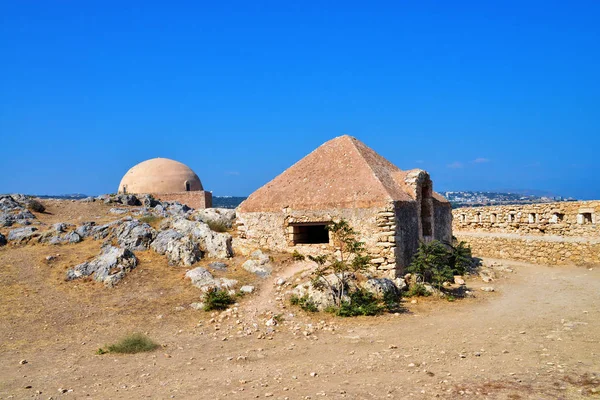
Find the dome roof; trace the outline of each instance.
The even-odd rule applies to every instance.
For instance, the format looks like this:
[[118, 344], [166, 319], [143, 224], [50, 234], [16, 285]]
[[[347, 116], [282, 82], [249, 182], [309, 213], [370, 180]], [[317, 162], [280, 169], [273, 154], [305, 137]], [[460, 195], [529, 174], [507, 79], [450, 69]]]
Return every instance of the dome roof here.
[[203, 187], [199, 178], [192, 169], [181, 163], [170, 159], [162, 158], [155, 158], [140, 163], [131, 168], [124, 176], [121, 181], [119, 187], [119, 193], [173, 193], [187, 191], [202, 191]]

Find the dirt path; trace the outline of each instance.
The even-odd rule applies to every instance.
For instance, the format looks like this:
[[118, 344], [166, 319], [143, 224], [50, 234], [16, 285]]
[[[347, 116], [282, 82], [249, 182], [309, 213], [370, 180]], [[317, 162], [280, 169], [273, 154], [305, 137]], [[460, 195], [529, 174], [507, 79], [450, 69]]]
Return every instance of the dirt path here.
[[[497, 292], [484, 293], [476, 289], [485, 284], [477, 279], [468, 281], [478, 297], [454, 302], [426, 299], [414, 304], [406, 301], [407, 313], [370, 318], [340, 319], [321, 314], [307, 315], [295, 308], [282, 309], [284, 321], [270, 335], [258, 315], [280, 305], [261, 306], [274, 295], [272, 279], [268, 279], [258, 294], [243, 301], [235, 315], [210, 323], [211, 314], [193, 310], [177, 311], [176, 307], [193, 301], [194, 292], [171, 269], [168, 276], [151, 258], [122, 285], [110, 291], [93, 285], [63, 283], [39, 261], [47, 249], [0, 249], [0, 316], [0, 398], [79, 399], [179, 398], [184, 399], [250, 399], [254, 398], [297, 399], [343, 398], [350, 399], [483, 399], [565, 399], [598, 398], [591, 390], [600, 390], [600, 270], [569, 267], [558, 268], [503, 262], [515, 271], [492, 283]], [[164, 347], [156, 352], [134, 355], [94, 355], [96, 349], [131, 331], [145, 332]], [[244, 317], [261, 323], [250, 335]], [[281, 274], [291, 276], [298, 270], [290, 269]]]
[[258, 294], [242, 305], [241, 309], [241, 313], [246, 316], [246, 320], [251, 324], [259, 322], [259, 316], [269, 313], [275, 315], [281, 311], [281, 301], [276, 300], [278, 295], [277, 290], [279, 286], [278, 281], [286, 282], [299, 273], [310, 270], [314, 268], [314, 263], [304, 261], [300, 262], [293, 262], [277, 272], [274, 277], [267, 277], [259, 289]]

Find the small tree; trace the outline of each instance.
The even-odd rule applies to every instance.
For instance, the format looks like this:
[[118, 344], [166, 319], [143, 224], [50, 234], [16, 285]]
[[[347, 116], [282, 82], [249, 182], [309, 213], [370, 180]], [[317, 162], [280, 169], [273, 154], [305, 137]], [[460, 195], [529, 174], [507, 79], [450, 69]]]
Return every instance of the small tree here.
[[440, 288], [444, 282], [453, 280], [453, 270], [450, 264], [449, 252], [443, 244], [437, 241], [433, 241], [429, 243], [421, 243], [411, 263], [407, 268], [407, 272], [420, 276], [424, 282], [431, 283]]
[[455, 245], [451, 245], [451, 252], [449, 262], [453, 269], [454, 275], [463, 275], [471, 269], [473, 265], [473, 259], [471, 249], [463, 240]]
[[[327, 285], [334, 295], [336, 306], [341, 308], [343, 299], [346, 293], [346, 289], [351, 274], [366, 270], [370, 259], [365, 253], [364, 243], [357, 240], [357, 234], [344, 219], [340, 221], [332, 223], [326, 227], [332, 235], [332, 242], [337, 251], [333, 254], [329, 254], [318, 256], [309, 256], [310, 259], [318, 264], [313, 276], [313, 285], [317, 288], [323, 285]], [[327, 277], [332, 274], [335, 276], [335, 281]]]

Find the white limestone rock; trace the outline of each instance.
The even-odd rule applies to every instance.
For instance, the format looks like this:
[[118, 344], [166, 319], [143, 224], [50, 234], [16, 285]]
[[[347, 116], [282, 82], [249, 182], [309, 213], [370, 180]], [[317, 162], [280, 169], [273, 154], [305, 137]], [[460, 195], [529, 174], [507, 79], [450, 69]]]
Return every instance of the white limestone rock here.
[[108, 286], [113, 286], [125, 276], [126, 274], [137, 266], [137, 259], [131, 251], [125, 248], [120, 248], [108, 245], [103, 247], [100, 254], [92, 260], [78, 265], [68, 270], [66, 276], [67, 280], [72, 280], [93, 275], [95, 280], [102, 282]]

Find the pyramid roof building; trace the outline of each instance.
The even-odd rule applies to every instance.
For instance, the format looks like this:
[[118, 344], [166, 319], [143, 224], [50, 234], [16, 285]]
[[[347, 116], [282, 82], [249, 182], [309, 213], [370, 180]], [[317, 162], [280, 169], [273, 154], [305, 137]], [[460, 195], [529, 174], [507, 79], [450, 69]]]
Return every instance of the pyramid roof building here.
[[[410, 177], [423, 171], [419, 170], [403, 171], [360, 141], [353, 137], [345, 135], [326, 142], [271, 181], [253, 193], [239, 207], [240, 212], [276, 212], [286, 208], [296, 209], [319, 210], [341, 208], [366, 208], [383, 206], [395, 201], [414, 201], [416, 194], [410, 184]], [[441, 202], [448, 201], [437, 193], [432, 193], [432, 197]]]

